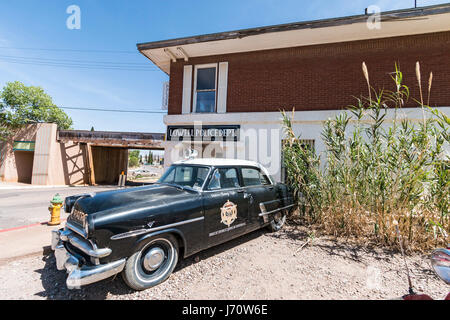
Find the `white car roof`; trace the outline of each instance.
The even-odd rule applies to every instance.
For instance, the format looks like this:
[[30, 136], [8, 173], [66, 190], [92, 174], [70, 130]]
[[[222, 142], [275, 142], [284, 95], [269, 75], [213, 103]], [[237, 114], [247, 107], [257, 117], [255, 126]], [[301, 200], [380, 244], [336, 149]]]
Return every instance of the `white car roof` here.
[[187, 164], [198, 165], [219, 166], [248, 166], [263, 167], [258, 163], [253, 161], [234, 159], [212, 158], [195, 158], [193, 159], [188, 159], [175, 162], [174, 164]]

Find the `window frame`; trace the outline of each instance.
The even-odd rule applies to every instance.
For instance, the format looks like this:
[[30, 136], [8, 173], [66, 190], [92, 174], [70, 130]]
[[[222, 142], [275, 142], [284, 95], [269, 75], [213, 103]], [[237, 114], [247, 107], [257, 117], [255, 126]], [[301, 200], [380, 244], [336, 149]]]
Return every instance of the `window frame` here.
[[[193, 105], [192, 112], [202, 114], [217, 113], [217, 107], [218, 85], [218, 72], [219, 70], [218, 63], [211, 63], [209, 64], [205, 64], [195, 65], [194, 70], [194, 75], [193, 96]], [[214, 111], [212, 112], [197, 112], [197, 79], [198, 70], [201, 69], [207, 69], [209, 68], [215, 68], [215, 89], [214, 89], [215, 94]], [[213, 90], [201, 90], [201, 92], [212, 92]]]

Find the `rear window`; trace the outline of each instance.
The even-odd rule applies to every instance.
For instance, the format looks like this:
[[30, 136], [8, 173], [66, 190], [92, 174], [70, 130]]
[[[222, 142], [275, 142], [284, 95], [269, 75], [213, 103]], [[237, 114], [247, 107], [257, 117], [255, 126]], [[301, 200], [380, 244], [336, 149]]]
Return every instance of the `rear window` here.
[[260, 172], [260, 170], [252, 168], [242, 168], [242, 174], [244, 186], [265, 185], [267, 185], [271, 184], [270, 181], [267, 176]]

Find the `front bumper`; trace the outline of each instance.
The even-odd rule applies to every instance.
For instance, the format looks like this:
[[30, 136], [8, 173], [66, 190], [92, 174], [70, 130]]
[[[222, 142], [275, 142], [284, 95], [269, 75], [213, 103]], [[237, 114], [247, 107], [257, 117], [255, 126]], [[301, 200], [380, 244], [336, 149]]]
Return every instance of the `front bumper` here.
[[90, 248], [85, 244], [69, 230], [60, 229], [52, 232], [52, 241], [51, 248], [55, 251], [56, 265], [58, 270], [66, 270], [69, 275], [66, 281], [67, 289], [78, 289], [82, 286], [97, 282], [110, 277], [122, 271], [125, 265], [126, 259], [119, 260], [106, 264], [87, 265], [82, 263], [76, 255], [71, 253], [66, 249], [65, 242], [73, 244], [84, 253], [90, 256], [93, 260], [98, 262], [98, 258], [102, 257], [110, 253], [110, 249], [102, 249]]

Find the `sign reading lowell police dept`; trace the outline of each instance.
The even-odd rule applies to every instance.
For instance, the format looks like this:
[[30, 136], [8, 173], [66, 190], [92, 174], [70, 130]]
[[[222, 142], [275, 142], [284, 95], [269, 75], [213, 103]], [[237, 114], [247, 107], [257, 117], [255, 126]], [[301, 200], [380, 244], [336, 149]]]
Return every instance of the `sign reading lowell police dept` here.
[[239, 137], [240, 125], [225, 125], [221, 126], [168, 126], [167, 131], [167, 140], [172, 141], [200, 140], [201, 141], [238, 141]]

